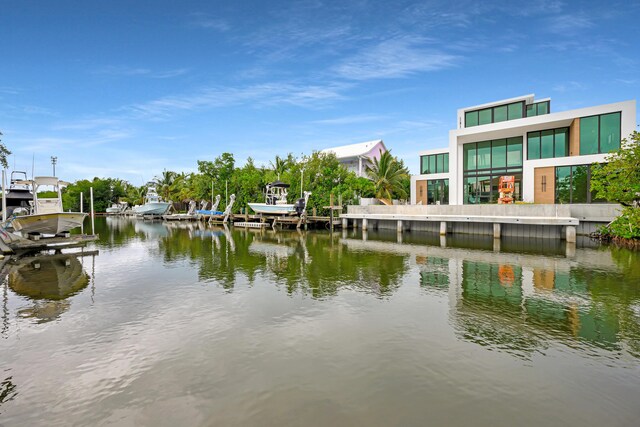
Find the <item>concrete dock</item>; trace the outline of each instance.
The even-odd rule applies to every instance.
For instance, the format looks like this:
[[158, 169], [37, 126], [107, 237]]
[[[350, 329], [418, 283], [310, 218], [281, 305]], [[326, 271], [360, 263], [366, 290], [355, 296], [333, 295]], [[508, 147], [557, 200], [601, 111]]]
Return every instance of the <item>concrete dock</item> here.
[[400, 205], [388, 206], [380, 205], [358, 206], [348, 206], [346, 214], [340, 215], [343, 228], [360, 227], [364, 230], [371, 229], [394, 229], [399, 232], [412, 231], [421, 231], [438, 233], [444, 235], [451, 233], [490, 235], [497, 239], [504, 235], [509, 236], [563, 239], [572, 243], [576, 241], [576, 235], [588, 235], [617, 216], [620, 209], [618, 205], [606, 204], [574, 205], [555, 205], [516, 204], [512, 205]]

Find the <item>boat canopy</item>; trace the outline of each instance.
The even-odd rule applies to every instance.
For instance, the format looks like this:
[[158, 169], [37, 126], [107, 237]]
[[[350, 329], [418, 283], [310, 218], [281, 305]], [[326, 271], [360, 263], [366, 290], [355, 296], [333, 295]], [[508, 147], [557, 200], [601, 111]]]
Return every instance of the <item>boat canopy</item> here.
[[268, 185], [272, 188], [288, 188], [291, 186], [288, 184], [284, 183], [280, 181], [275, 181], [269, 184]]
[[18, 180], [13, 183], [20, 185], [33, 185], [37, 187], [45, 185], [54, 186], [59, 186], [61, 187], [70, 185], [70, 183], [60, 180], [56, 177], [44, 176], [39, 176], [41, 177], [36, 177], [32, 180]]

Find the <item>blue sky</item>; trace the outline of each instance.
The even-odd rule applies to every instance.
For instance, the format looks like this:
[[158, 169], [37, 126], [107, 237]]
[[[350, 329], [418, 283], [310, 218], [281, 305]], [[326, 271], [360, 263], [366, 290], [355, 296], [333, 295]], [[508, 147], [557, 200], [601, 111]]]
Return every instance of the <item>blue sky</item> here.
[[552, 99], [552, 112], [637, 98], [640, 88], [640, 1], [419, 1], [276, 1], [119, 1], [59, 1], [0, 0], [0, 127], [3, 142], [15, 153], [10, 159], [11, 167], [30, 171], [34, 154], [37, 174], [50, 174], [50, 155], [58, 156], [57, 175], [68, 180], [99, 177], [119, 177], [140, 185], [165, 169], [194, 172], [197, 160], [211, 160], [224, 151], [232, 152], [240, 165], [251, 155], [258, 164], [266, 164], [276, 155], [307, 153], [333, 146], [382, 138], [394, 154], [404, 159], [414, 174], [418, 169], [418, 151], [447, 145], [448, 131], [455, 127], [456, 108], [532, 93]]

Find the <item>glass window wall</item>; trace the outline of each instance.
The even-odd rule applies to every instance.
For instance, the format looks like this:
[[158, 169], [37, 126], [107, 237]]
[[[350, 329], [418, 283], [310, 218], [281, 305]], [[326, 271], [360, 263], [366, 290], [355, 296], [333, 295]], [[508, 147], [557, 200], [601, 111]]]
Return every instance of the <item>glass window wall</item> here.
[[449, 179], [443, 179], [441, 180], [431, 180], [427, 181], [427, 204], [449, 204]]
[[530, 160], [545, 158], [562, 157], [567, 155], [568, 151], [568, 136], [569, 128], [560, 128], [558, 129], [530, 132], [527, 135], [527, 158]]
[[550, 101], [542, 101], [536, 103], [530, 104], [526, 106], [526, 116], [531, 117], [550, 113]]
[[620, 148], [621, 138], [621, 112], [616, 112], [597, 116], [584, 117], [580, 119], [580, 155], [591, 154], [606, 153]]
[[596, 199], [590, 188], [591, 170], [591, 165], [577, 165], [573, 166], [564, 166], [556, 167], [556, 185], [555, 202], [564, 204], [571, 203], [586, 203], [603, 202], [606, 200]]
[[443, 153], [441, 154], [435, 154], [431, 155], [421, 156], [421, 174], [448, 173], [449, 169], [449, 153]]
[[501, 139], [467, 144], [463, 146], [464, 165], [463, 178], [463, 199], [464, 204], [496, 203], [499, 196], [498, 187], [500, 175], [514, 176], [516, 180], [516, 187], [515, 196], [516, 200], [521, 200], [522, 162], [522, 137], [513, 137], [506, 139]]
[[524, 114], [524, 101], [514, 103], [496, 106], [474, 111], [465, 112], [465, 127], [471, 127], [486, 124], [494, 123], [522, 118]]

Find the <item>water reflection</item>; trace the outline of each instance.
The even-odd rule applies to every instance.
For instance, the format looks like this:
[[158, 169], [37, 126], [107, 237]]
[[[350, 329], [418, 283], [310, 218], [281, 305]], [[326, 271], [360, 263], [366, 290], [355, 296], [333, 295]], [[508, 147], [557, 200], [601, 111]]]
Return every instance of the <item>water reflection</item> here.
[[450, 302], [450, 318], [458, 334], [462, 339], [527, 358], [535, 352], [543, 352], [554, 342], [562, 342], [572, 347], [579, 346], [596, 347], [610, 351], [614, 355], [627, 351], [636, 357], [640, 357], [640, 271], [638, 267], [638, 254], [624, 249], [610, 248], [593, 249], [572, 247], [572, 256], [558, 256], [567, 251], [564, 243], [541, 241], [542, 252], [550, 249], [558, 255], [552, 257], [535, 254], [535, 242], [512, 241], [504, 238], [500, 253], [490, 250], [487, 242], [476, 242], [476, 246], [487, 246], [486, 250], [469, 251], [460, 248], [460, 244], [450, 237], [448, 242], [457, 244], [452, 247], [394, 244], [384, 240], [373, 241], [370, 233], [366, 242], [353, 238], [344, 241], [349, 248], [356, 249], [410, 254], [418, 267], [420, 286], [424, 289], [447, 297]]
[[56, 254], [28, 257], [22, 258], [7, 266], [7, 285], [15, 293], [26, 298], [31, 302], [30, 306], [21, 308], [17, 312], [20, 317], [34, 319], [36, 323], [45, 323], [56, 319], [71, 307], [68, 298], [83, 290], [89, 283], [89, 277], [77, 257], [70, 254]]

